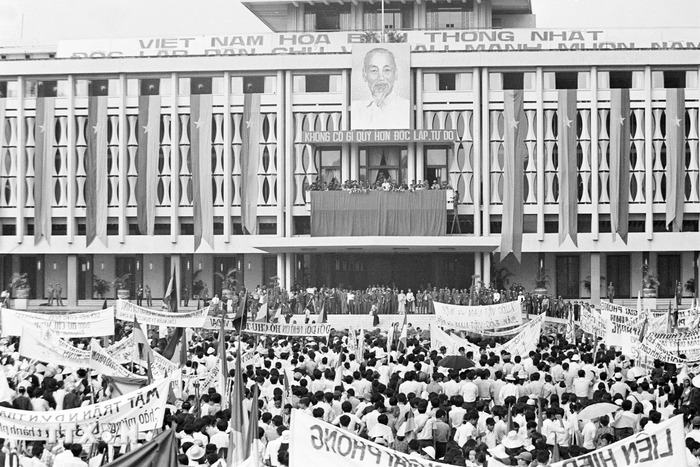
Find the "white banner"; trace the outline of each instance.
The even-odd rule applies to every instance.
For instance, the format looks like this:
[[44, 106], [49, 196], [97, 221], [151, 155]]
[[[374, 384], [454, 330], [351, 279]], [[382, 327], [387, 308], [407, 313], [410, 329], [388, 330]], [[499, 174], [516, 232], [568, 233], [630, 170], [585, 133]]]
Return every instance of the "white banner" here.
[[445, 327], [459, 330], [476, 331], [491, 329], [495, 329], [507, 326], [516, 326], [522, 324], [522, 315], [521, 304], [518, 300], [512, 302], [483, 306], [465, 306], [445, 304], [438, 302], [434, 302], [436, 324]]
[[[133, 340], [131, 335], [108, 347], [107, 351], [118, 364], [131, 363], [134, 347]], [[180, 369], [176, 364], [162, 356], [160, 353], [154, 352], [155, 358], [151, 365], [154, 377], [161, 378], [172, 374]], [[133, 359], [138, 363], [138, 358]], [[141, 362], [142, 366], [146, 362]]]
[[647, 333], [643, 342], [650, 346], [654, 346], [668, 353], [678, 356], [682, 354], [685, 355], [687, 360], [694, 361], [700, 360], [700, 330], [684, 333], [673, 333], [669, 334], [661, 333]]
[[115, 435], [120, 433], [122, 425], [128, 428], [136, 426], [139, 432], [150, 431], [162, 426], [165, 405], [167, 400], [170, 379], [165, 379], [120, 397], [92, 405], [66, 410], [42, 412], [26, 411], [0, 407], [0, 437], [8, 439], [33, 440], [47, 440], [51, 431], [58, 430], [58, 438], [65, 436], [66, 430], [73, 430], [75, 439], [79, 438], [87, 429], [95, 434], [107, 431]]
[[[595, 29], [519, 29], [468, 30], [427, 30], [397, 31], [410, 46], [413, 52], [428, 51], [507, 51], [530, 50], [618, 50], [641, 49], [699, 49], [700, 45], [698, 29], [693, 28]], [[283, 33], [234, 34], [178, 37], [148, 37], [59, 41], [56, 58], [152, 57], [171, 56], [211, 56], [224, 55], [347, 53], [351, 51], [353, 45], [365, 42], [365, 32], [287, 32]]]
[[203, 327], [209, 308], [208, 307], [193, 311], [173, 313], [154, 310], [138, 306], [125, 300], [118, 300], [116, 304], [116, 318], [122, 320], [129, 321], [133, 321], [135, 316], [141, 326], [148, 325], [153, 325], [188, 328], [187, 327], [199, 328]]
[[[204, 329], [211, 330], [220, 330], [221, 326], [221, 316], [214, 316], [208, 315], [205, 320]], [[234, 319], [230, 318], [225, 318], [224, 327], [225, 331], [235, 331], [234, 323]]]
[[456, 355], [460, 346], [454, 337], [456, 337], [445, 332], [433, 323], [430, 323], [430, 333], [431, 341], [430, 345], [432, 350], [439, 350], [442, 346], [446, 347], [446, 355]]
[[348, 467], [364, 467], [368, 466], [389, 467], [403, 466], [420, 467], [441, 467], [445, 464], [411, 456], [377, 444], [308, 415], [296, 409], [292, 411], [290, 432], [291, 436], [289, 444], [289, 467], [306, 467], [310, 465]]
[[598, 311], [593, 308], [589, 309], [581, 306], [580, 317], [580, 327], [585, 332], [603, 338], [607, 331], [607, 327], [606, 322]]
[[244, 331], [249, 333], [258, 334], [280, 335], [291, 336], [303, 336], [324, 337], [328, 336], [332, 327], [330, 324], [282, 324], [259, 322], [248, 322]]
[[675, 416], [669, 420], [657, 425], [649, 424], [647, 430], [602, 448], [574, 458], [551, 464], [552, 467], [615, 466], [619, 467], [636, 466], [654, 467], [687, 466], [686, 454], [685, 435], [682, 416]]
[[528, 355], [530, 351], [535, 350], [540, 338], [543, 323], [546, 314], [542, 313], [525, 324], [525, 328], [519, 333], [501, 346], [497, 346], [494, 350], [488, 350], [500, 354], [504, 350], [511, 355], [517, 355], [524, 356]]
[[138, 378], [139, 376], [131, 372], [125, 368], [110, 355], [108, 351], [101, 346], [97, 340], [91, 339], [90, 360], [89, 364], [90, 368], [104, 375], [110, 376], [127, 377]]
[[54, 364], [66, 366], [75, 369], [88, 366], [90, 361], [90, 351], [78, 349], [68, 342], [58, 337], [54, 332], [47, 328], [37, 328], [31, 325], [24, 328], [20, 339], [19, 354], [24, 357]]
[[66, 338], [109, 336], [114, 334], [114, 308], [110, 307], [106, 309], [89, 312], [47, 314], [14, 310], [5, 308], [2, 309], [2, 336], [21, 336], [23, 327], [29, 324], [38, 327], [45, 327], [51, 329], [58, 337]]

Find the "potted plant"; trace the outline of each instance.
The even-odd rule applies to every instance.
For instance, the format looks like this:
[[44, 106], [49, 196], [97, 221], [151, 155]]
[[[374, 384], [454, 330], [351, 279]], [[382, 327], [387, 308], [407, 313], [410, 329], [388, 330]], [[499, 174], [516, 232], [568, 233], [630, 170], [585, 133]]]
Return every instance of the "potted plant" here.
[[658, 277], [654, 273], [650, 267], [647, 261], [645, 261], [642, 267], [643, 291], [643, 298], [657, 298], [657, 289], [660, 284]]
[[22, 299], [28, 299], [30, 292], [30, 287], [27, 273], [13, 273], [10, 283], [10, 287], [12, 290], [15, 298]]
[[98, 295], [101, 298], [105, 298], [105, 294], [109, 291], [111, 287], [108, 281], [97, 276], [93, 276], [93, 293]]
[[236, 278], [238, 271], [239, 270], [235, 268], [231, 268], [224, 274], [219, 272], [215, 273], [216, 277], [221, 278], [221, 293], [222, 297], [232, 298], [232, 295], [237, 289], [238, 282]]
[[510, 283], [510, 278], [514, 275], [508, 268], [504, 267], [500, 267], [491, 270], [491, 284], [494, 289], [498, 291], [503, 290], [508, 290]]
[[126, 273], [123, 275], [117, 277], [114, 281], [115, 288], [117, 292], [117, 298], [127, 300], [130, 298], [130, 294], [132, 277], [132, 273]]
[[[587, 292], [589, 297], [590, 297], [592, 289], [592, 287], [591, 276], [587, 276], [585, 277], [587, 278], [582, 281], [585, 292]], [[600, 281], [599, 288], [603, 287], [605, 283], [606, 279], [605, 276], [600, 275]]]
[[550, 279], [545, 268], [540, 266], [534, 280], [535, 286], [534, 293], [538, 295], [547, 295], [547, 289], [546, 287]]
[[202, 292], [206, 285], [202, 279], [199, 279], [199, 275], [203, 272], [200, 268], [199, 270], [194, 273], [192, 285], [192, 294], [193, 298], [199, 298]]

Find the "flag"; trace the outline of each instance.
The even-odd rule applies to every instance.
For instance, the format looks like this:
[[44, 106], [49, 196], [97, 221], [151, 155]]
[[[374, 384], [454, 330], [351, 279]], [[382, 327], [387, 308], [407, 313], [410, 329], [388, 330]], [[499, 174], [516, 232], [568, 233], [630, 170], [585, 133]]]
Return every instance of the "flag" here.
[[647, 333], [649, 318], [648, 314], [647, 313], [640, 329], [639, 339], [639, 343], [643, 343], [646, 333]]
[[667, 226], [671, 225], [674, 231], [682, 231], [685, 194], [685, 162], [686, 158], [685, 143], [685, 96], [684, 89], [666, 89], [666, 185], [667, 189], [666, 196], [666, 217], [665, 221]]
[[135, 350], [134, 355], [137, 355], [139, 360], [152, 362], [154, 359], [153, 352], [150, 346], [150, 344], [146, 336], [138, 322], [136, 316], [134, 316], [133, 329], [133, 341]]
[[98, 237], [106, 247], [107, 243], [107, 205], [108, 169], [107, 165], [108, 149], [107, 96], [90, 96], [88, 102], [88, 116], [87, 127], [85, 131], [87, 146], [85, 156], [85, 171], [86, 175], [84, 189], [84, 195], [86, 207], [86, 245], [88, 246]]
[[193, 197], [194, 231], [194, 246], [195, 252], [199, 247], [202, 240], [206, 241], [213, 249], [214, 245], [213, 212], [211, 152], [212, 154], [212, 94], [193, 94], [190, 98], [190, 125], [191, 141]]
[[245, 387], [242, 376], [241, 361], [241, 343], [239, 334], [238, 340], [237, 353], [235, 363], [235, 373], [234, 386], [231, 392], [231, 404], [230, 439], [227, 463], [229, 465], [238, 465], [248, 458], [250, 446], [246, 445], [246, 413], [243, 406], [243, 402], [245, 395]]
[[34, 235], [34, 241], [35, 245], [39, 243], [43, 237], [50, 243], [52, 226], [51, 213], [54, 196], [54, 186], [53, 179], [55, 159], [55, 97], [37, 97], [36, 102], [35, 135], [34, 174], [34, 204], [35, 208]]
[[174, 313], [178, 312], [178, 295], [177, 291], [176, 270], [177, 269], [173, 268], [169, 282], [163, 300], [166, 305], [169, 312]]
[[407, 316], [408, 315], [404, 314], [404, 318], [400, 334], [399, 341], [397, 348], [397, 349], [400, 353], [402, 351], [406, 348], [407, 344], [407, 330], [408, 332], [407, 323]]
[[405, 436], [405, 441], [409, 441], [416, 438], [416, 427], [414, 415], [412, 410], [410, 410], [406, 413], [404, 422], [400, 425], [397, 431], [397, 436]]
[[554, 437], [554, 443], [552, 451], [552, 455], [550, 461], [550, 465], [553, 463], [558, 462], [562, 459], [561, 458], [558, 445], [557, 435], [555, 432]]
[[325, 310], [325, 300], [322, 304], [321, 310], [320, 310], [319, 314], [318, 323], [327, 323], [327, 316]]
[[147, 379], [142, 378], [113, 376], [102, 374], [102, 378], [108, 382], [112, 390], [110, 399], [113, 399], [137, 390], [142, 388], [148, 385]]
[[335, 369], [334, 388], [338, 387], [343, 385], [342, 380], [343, 382], [343, 374], [342, 355], [343, 357], [342, 351], [338, 356]]
[[630, 157], [629, 153], [630, 147], [630, 104], [629, 89], [611, 89], [610, 131], [610, 180], [609, 184], [611, 219], [611, 230], [614, 238], [615, 233], [619, 234], [623, 242], [627, 243], [628, 233], [629, 202], [630, 184], [629, 173]]
[[263, 303], [258, 310], [255, 321], [263, 322], [267, 322], [267, 315], [268, 305], [267, 303]]
[[249, 453], [250, 457], [255, 456], [259, 453], [251, 448], [255, 445], [258, 438], [259, 404], [259, 388], [257, 384], [254, 384], [251, 389], [252, 393], [252, 402], [249, 422], [248, 424], [247, 439], [246, 443], [250, 448]]
[[260, 94], [247, 93], [244, 97], [244, 106], [240, 132], [242, 143], [240, 159], [241, 163], [241, 219], [244, 233], [258, 235], [257, 215], [258, 193], [259, 140], [261, 132]]
[[146, 354], [147, 368], [146, 366], [147, 372], [147, 384], [150, 385], [154, 380], [152, 368], [152, 356], [153, 352], [149, 352]]
[[177, 443], [174, 430], [166, 429], [165, 431], [131, 452], [122, 455], [114, 461], [105, 465], [108, 467], [140, 467], [144, 466], [153, 467], [175, 467], [179, 465], [177, 458], [178, 454], [177, 447]]
[[233, 319], [233, 324], [235, 329], [238, 334], [241, 330], [245, 328], [247, 320], [247, 289], [244, 289], [243, 297], [239, 301], [235, 315]]
[[107, 299], [104, 299], [103, 306], [102, 304], [102, 309], [106, 309], [108, 308]]
[[557, 113], [558, 135], [559, 209], [559, 244], [563, 244], [568, 234], [577, 246], [577, 217], [578, 195], [577, 164], [577, 92], [574, 88], [565, 90], [559, 90], [558, 109]]
[[219, 374], [219, 379], [220, 394], [225, 402], [228, 390], [228, 379], [229, 373], [227, 364], [226, 341], [226, 329], [225, 331], [226, 314], [224, 309], [221, 316], [221, 323], [219, 331], [219, 346], [218, 353], [221, 366]]
[[166, 359], [172, 361], [180, 366], [184, 366], [187, 360], [187, 352], [188, 348], [187, 343], [185, 328], [175, 328], [173, 335], [163, 351], [162, 356]]
[[161, 98], [157, 95], [143, 95], [139, 97], [138, 132], [138, 144], [136, 162], [137, 171], [136, 190], [137, 220], [141, 235], [154, 235], [155, 213], [157, 198], [158, 167], [160, 143], [160, 118]]
[[358, 339], [358, 351], [357, 360], [361, 362], [364, 360], [365, 340], [365, 333], [364, 328], [361, 328]]
[[504, 144], [503, 205], [500, 258], [502, 262], [509, 254], [513, 254], [517, 261], [520, 262], [522, 246], [523, 214], [523, 188], [524, 166], [527, 155], [527, 149], [525, 143], [525, 137], [528, 125], [523, 106], [523, 90], [509, 90], [504, 92]]

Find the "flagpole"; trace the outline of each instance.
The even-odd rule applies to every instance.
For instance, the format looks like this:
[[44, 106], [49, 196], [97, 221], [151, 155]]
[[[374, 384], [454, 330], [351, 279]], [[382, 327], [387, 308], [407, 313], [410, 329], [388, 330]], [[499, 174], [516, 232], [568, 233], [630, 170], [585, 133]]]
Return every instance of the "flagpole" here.
[[381, 2], [381, 43], [385, 43], [385, 1], [383, 0]]

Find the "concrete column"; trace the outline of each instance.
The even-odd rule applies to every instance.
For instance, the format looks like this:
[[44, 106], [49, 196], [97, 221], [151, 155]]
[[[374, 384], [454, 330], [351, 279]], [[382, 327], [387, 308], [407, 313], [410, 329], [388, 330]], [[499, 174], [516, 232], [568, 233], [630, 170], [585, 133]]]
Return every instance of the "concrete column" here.
[[482, 272], [482, 254], [477, 252], [478, 253], [474, 253], [474, 274], [479, 276], [477, 280], [479, 280], [483, 281], [484, 279]]
[[66, 294], [66, 305], [69, 307], [77, 307], [78, 303], [78, 280], [79, 276], [78, 265], [78, 255], [68, 255], [67, 260]]
[[[73, 243], [76, 230], [75, 213], [76, 197], [76, 166], [77, 160], [75, 139], [75, 88], [73, 75], [68, 75], [68, 97], [67, 134], [68, 138], [67, 147], [67, 240], [69, 244]], [[69, 292], [68, 299], [69, 306], [73, 296]]]
[[491, 179], [490, 168], [490, 133], [489, 135], [490, 123], [489, 88], [489, 68], [482, 68], [482, 83], [481, 90], [482, 96], [481, 105], [482, 119], [481, 132], [482, 142], [481, 175], [482, 179], [481, 182], [482, 198], [481, 202], [482, 214], [482, 229], [481, 233], [484, 237], [490, 235], [490, 183]]
[[482, 151], [481, 134], [481, 74], [479, 69], [475, 68], [473, 72], [473, 94], [474, 98], [472, 135], [473, 135], [473, 191], [472, 196], [474, 211], [473, 216], [474, 232], [474, 236], [481, 236], [481, 166], [484, 152]]
[[491, 263], [491, 254], [487, 252], [482, 253], [483, 257], [483, 281], [486, 286], [490, 286]]
[[26, 131], [24, 101], [25, 103], [25, 79], [20, 75], [17, 80], [18, 87], [17, 110], [17, 163], [15, 175], [17, 184], [17, 202], [15, 211], [16, 217], [16, 242], [21, 245], [25, 231], [25, 222], [24, 215], [26, 200], [26, 185], [25, 180], [27, 163], [25, 159], [26, 143]]
[[537, 237], [539, 241], [544, 241], [545, 227], [544, 203], [545, 191], [545, 161], [544, 138], [545, 132], [544, 128], [543, 77], [543, 71], [542, 67], [538, 67], [536, 71], [536, 90], [537, 94], [536, 109], [536, 136], [537, 140], [536, 149], [536, 157], [537, 161], [536, 166], [537, 172], [536, 176], [537, 186]]
[[599, 307], [601, 299], [599, 280], [601, 273], [601, 253], [597, 252], [592, 252], [591, 255], [591, 301], [594, 306]]
[[591, 122], [590, 126], [591, 136], [591, 210], [592, 214], [591, 223], [591, 236], [594, 241], [597, 241], [599, 237], [599, 195], [600, 191], [599, 184], [599, 162], [603, 156], [600, 151], [599, 140], [598, 89], [598, 72], [597, 67], [591, 67], [590, 72], [591, 114]]
[[285, 259], [286, 253], [279, 253], [276, 255], [277, 261], [277, 271], [278, 283], [280, 287], [285, 287], [286, 281], [286, 276]]
[[286, 273], [285, 280], [286, 278], [285, 284], [285, 288], [287, 291], [291, 290], [292, 285], [295, 279], [294, 276], [295, 267], [294, 269], [295, 259], [295, 255], [291, 253], [285, 253], [285, 267]]
[[[177, 299], [178, 307], [181, 303], [181, 297], [182, 293], [181, 286], [182, 281], [181, 280], [182, 269], [181, 260], [181, 256], [176, 254], [177, 255], [171, 255], [170, 261], [171, 263], [170, 267], [171, 271], [174, 271], [175, 281], [177, 293]], [[211, 291], [210, 294], [212, 297], [215, 292]]]

